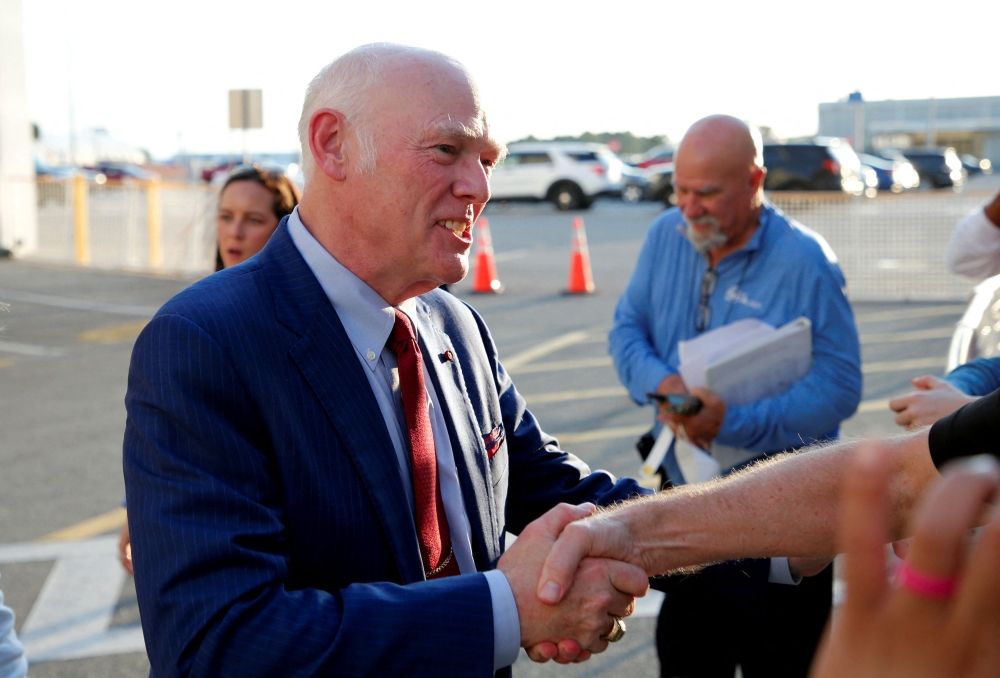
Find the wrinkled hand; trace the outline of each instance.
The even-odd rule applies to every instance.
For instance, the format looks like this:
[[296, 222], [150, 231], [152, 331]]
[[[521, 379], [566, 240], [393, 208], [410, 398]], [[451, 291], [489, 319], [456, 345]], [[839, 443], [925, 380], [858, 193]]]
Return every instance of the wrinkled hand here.
[[559, 603], [571, 589], [578, 566], [587, 557], [606, 558], [630, 564], [636, 568], [641, 568], [645, 574], [653, 574], [644, 564], [642, 550], [629, 527], [617, 518], [615, 512], [604, 512], [568, 524], [562, 531], [547, 557], [536, 584], [538, 599], [547, 604], [552, 605]]
[[594, 558], [583, 558], [578, 571], [571, 573], [567, 594], [560, 604], [552, 606], [543, 604], [535, 594], [544, 561], [560, 533], [574, 521], [590, 515], [593, 511], [591, 504], [578, 507], [561, 504], [527, 526], [497, 564], [497, 568], [504, 572], [515, 598], [521, 627], [521, 643], [536, 662], [554, 658], [562, 663], [586, 659], [590, 654], [604, 651], [609, 643], [599, 638], [613, 628], [612, 616], [627, 617], [634, 610], [634, 597], [644, 595], [648, 590], [648, 578], [643, 570], [623, 562]]
[[966, 395], [950, 384], [933, 376], [927, 375], [911, 380], [911, 384], [919, 390], [889, 401], [889, 406], [896, 414], [895, 421], [898, 425], [911, 429], [931, 425], [939, 419], [953, 412], [978, 398]]
[[130, 576], [134, 576], [129, 528], [127, 521], [121, 531], [119, 539], [118, 550], [118, 555], [119, 561], [122, 566]]
[[840, 539], [847, 552], [846, 569], [847, 599], [836, 615], [810, 674], [812, 678], [923, 678], [982, 677], [1000, 675], [1000, 509], [990, 506], [979, 542], [968, 554], [963, 543], [969, 529], [983, 521], [984, 502], [995, 498], [1000, 484], [1000, 472], [995, 461], [979, 458], [951, 467], [927, 492], [911, 523], [915, 535], [907, 556], [912, 567], [936, 577], [957, 577], [958, 589], [950, 598], [927, 598], [904, 588], [892, 588], [887, 580], [885, 546], [889, 538], [889, 456], [886, 449], [871, 444], [860, 449], [846, 474]]

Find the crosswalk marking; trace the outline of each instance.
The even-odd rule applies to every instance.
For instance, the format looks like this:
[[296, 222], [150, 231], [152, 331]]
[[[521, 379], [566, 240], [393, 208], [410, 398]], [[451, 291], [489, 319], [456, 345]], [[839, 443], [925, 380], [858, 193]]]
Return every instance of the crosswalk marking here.
[[117, 535], [86, 540], [72, 541], [31, 542], [0, 545], [0, 563], [18, 563], [56, 560], [19, 633], [29, 662], [64, 660], [146, 651], [140, 626], [110, 627], [112, 617], [126, 577], [117, 559]]

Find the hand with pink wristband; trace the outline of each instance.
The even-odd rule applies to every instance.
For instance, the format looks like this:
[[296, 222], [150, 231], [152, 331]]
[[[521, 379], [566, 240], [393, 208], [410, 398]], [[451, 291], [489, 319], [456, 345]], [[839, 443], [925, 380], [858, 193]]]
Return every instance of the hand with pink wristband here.
[[[942, 478], [929, 487], [911, 522], [909, 533], [914, 535], [905, 561], [891, 584], [887, 576], [885, 544], [889, 541], [889, 456], [884, 448], [874, 443], [860, 448], [847, 472], [840, 530], [841, 548], [847, 552], [846, 567], [847, 598], [843, 606], [834, 613], [830, 629], [811, 672], [812, 678], [891, 678], [1000, 676], [1000, 507], [993, 504], [1000, 498], [1000, 469], [992, 458], [978, 457], [946, 467]], [[985, 524], [977, 543], [968, 548], [965, 538], [971, 528]]]

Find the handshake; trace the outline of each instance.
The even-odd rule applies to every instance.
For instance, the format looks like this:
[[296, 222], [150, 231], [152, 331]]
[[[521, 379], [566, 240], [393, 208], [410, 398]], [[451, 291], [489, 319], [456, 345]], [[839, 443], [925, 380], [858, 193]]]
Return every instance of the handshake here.
[[[792, 506], [760, 504], [762, 493], [744, 493], [747, 479], [773, 483], [766, 468], [705, 487], [671, 491], [599, 512], [591, 505], [559, 505], [528, 526], [497, 564], [509, 581], [519, 613], [522, 645], [534, 661], [580, 662], [605, 649], [624, 634], [623, 619], [634, 611], [634, 599], [648, 592], [648, 577], [683, 567], [730, 558], [776, 556], [778, 548], [789, 548], [802, 573], [815, 574], [833, 559], [820, 553], [846, 552], [847, 601], [837, 611], [812, 667], [812, 678], [913, 676], [1000, 676], [1000, 507], [1000, 469], [993, 458], [978, 457], [954, 464], [924, 488], [919, 502], [901, 517], [897, 489], [899, 471], [890, 446], [872, 443], [852, 449], [827, 510], [801, 497], [799, 509], [786, 515], [813, 517], [783, 527], [792, 530], [780, 539], [765, 529], [750, 529], [751, 522], [766, 526], [773, 509], [787, 510]], [[910, 550], [893, 587], [886, 578], [886, 545], [899, 534], [902, 523]], [[967, 537], [976, 526], [982, 526], [972, 542]], [[713, 526], [695, 517], [708, 514]], [[812, 535], [794, 531], [796, 527], [813, 531]]]

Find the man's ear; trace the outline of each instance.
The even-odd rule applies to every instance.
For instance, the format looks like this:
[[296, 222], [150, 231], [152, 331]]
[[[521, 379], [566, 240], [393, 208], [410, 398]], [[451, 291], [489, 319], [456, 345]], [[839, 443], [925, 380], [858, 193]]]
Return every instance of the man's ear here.
[[761, 191], [767, 171], [765, 167], [756, 167], [751, 174], [751, 182], [754, 192]]
[[345, 118], [340, 112], [333, 109], [326, 108], [318, 110], [312, 114], [309, 124], [309, 145], [315, 162], [318, 168], [325, 174], [336, 181], [343, 181], [347, 176], [346, 129]]

